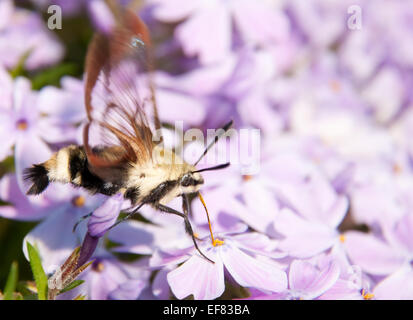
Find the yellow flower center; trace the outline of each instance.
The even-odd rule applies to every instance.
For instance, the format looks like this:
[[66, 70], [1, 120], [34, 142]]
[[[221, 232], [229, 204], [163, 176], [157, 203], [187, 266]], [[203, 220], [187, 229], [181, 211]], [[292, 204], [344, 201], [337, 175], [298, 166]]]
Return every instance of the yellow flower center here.
[[370, 300], [374, 298], [374, 294], [370, 293], [369, 293], [363, 289], [361, 295], [362, 293], [362, 295], [365, 301], [366, 300]]
[[72, 199], [72, 204], [77, 207], [81, 207], [84, 206], [86, 200], [85, 197], [81, 196], [77, 196]]
[[224, 241], [217, 238], [212, 242], [212, 244], [214, 247], [223, 245], [224, 243]]
[[101, 262], [96, 262], [98, 263], [93, 263], [93, 270], [97, 272], [102, 272], [105, 268], [104, 264]]
[[339, 241], [343, 243], [344, 243], [346, 239], [344, 234], [341, 234], [339, 237]]
[[393, 172], [396, 174], [401, 174], [403, 172], [403, 168], [399, 164], [395, 163], [393, 166]]
[[244, 175], [242, 176], [243, 180], [244, 181], [249, 181], [254, 177], [251, 175]]
[[339, 81], [334, 79], [335, 80], [331, 80], [329, 84], [331, 89], [332, 89], [332, 91], [336, 93], [340, 92], [341, 88], [341, 85]]
[[22, 120], [17, 121], [16, 126], [18, 130], [23, 131], [27, 130], [28, 126], [28, 124], [26, 120], [22, 119]]

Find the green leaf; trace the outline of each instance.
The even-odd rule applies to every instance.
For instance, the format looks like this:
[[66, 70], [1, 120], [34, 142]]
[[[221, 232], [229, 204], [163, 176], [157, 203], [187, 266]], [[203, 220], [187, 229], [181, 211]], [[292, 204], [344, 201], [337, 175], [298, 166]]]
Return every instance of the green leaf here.
[[30, 265], [33, 273], [34, 279], [36, 283], [38, 294], [38, 299], [41, 300], [47, 300], [47, 282], [48, 280], [46, 275], [41, 264], [41, 260], [37, 250], [28, 242], [27, 243], [27, 248], [29, 256], [30, 261]]
[[75, 280], [59, 292], [59, 294], [66, 292], [75, 288], [85, 282], [83, 281], [85, 280]]
[[32, 90], [38, 90], [47, 85], [60, 86], [60, 79], [64, 76], [69, 75], [74, 76], [77, 72], [77, 65], [70, 63], [64, 63], [57, 65], [45, 70], [33, 77], [32, 82]]
[[20, 57], [17, 64], [14, 69], [13, 68], [10, 72], [10, 75], [14, 78], [21, 76], [25, 74], [25, 64], [28, 57], [29, 57], [33, 50], [31, 49], [29, 49]]
[[14, 261], [11, 265], [10, 271], [7, 280], [6, 285], [4, 291], [4, 300], [13, 300], [14, 298], [14, 293], [16, 289], [18, 278], [18, 265], [16, 261]]

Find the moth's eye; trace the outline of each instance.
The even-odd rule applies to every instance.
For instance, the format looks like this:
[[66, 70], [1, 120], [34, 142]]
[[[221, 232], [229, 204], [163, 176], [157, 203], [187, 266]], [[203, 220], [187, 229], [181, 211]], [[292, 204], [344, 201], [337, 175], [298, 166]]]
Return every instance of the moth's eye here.
[[145, 46], [145, 44], [140, 38], [135, 36], [131, 40], [131, 45], [136, 48], [138, 48], [144, 46]]
[[181, 180], [181, 185], [185, 187], [190, 186], [193, 182], [193, 178], [189, 175], [187, 174], [183, 176]]

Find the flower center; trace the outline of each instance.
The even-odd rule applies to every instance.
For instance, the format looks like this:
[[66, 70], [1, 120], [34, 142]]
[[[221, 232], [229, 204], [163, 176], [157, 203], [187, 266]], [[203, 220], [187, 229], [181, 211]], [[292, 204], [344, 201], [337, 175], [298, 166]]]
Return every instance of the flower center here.
[[76, 207], [83, 207], [85, 203], [85, 197], [81, 196], [77, 196], [72, 199], [72, 204]]
[[251, 175], [243, 175], [242, 177], [243, 181], [249, 181], [254, 177]]
[[92, 263], [92, 269], [97, 272], [102, 272], [105, 268], [104, 264], [99, 260], [96, 260], [96, 261]]
[[394, 174], [401, 174], [403, 172], [403, 168], [399, 164], [395, 163], [393, 166], [393, 170]]
[[224, 243], [224, 241], [217, 238], [215, 238], [212, 243], [212, 244], [214, 247], [223, 245]]
[[341, 85], [339, 81], [334, 79], [335, 80], [331, 80], [329, 84], [331, 89], [332, 89], [332, 91], [336, 93], [340, 92], [341, 88]]
[[28, 124], [26, 120], [24, 119], [19, 119], [16, 123], [16, 128], [21, 131], [23, 131], [27, 130]]
[[339, 237], [339, 241], [342, 243], [344, 243], [346, 239], [346, 238], [344, 234], [340, 234]]
[[370, 300], [374, 298], [374, 294], [370, 293], [369, 293], [364, 289], [362, 289], [361, 295], [362, 295], [364, 300]]

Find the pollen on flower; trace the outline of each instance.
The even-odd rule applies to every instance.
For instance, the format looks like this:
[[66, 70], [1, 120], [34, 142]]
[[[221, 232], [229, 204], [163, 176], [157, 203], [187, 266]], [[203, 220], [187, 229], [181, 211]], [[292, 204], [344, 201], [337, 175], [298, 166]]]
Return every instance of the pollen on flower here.
[[219, 239], [214, 239], [214, 242], [213, 240], [212, 244], [214, 247], [223, 245], [224, 243], [224, 241]]
[[403, 171], [402, 167], [397, 163], [396, 162], [393, 166], [393, 172], [396, 174], [401, 174]]
[[331, 89], [332, 89], [332, 91], [337, 93], [338, 92], [341, 90], [341, 85], [339, 81], [334, 79], [335, 80], [331, 80], [329, 84]]
[[346, 238], [344, 234], [341, 234], [339, 237], [339, 241], [343, 243], [345, 242]]
[[105, 268], [104, 264], [100, 261], [95, 261], [92, 265], [92, 269], [97, 272], [102, 272]]
[[81, 196], [77, 196], [72, 199], [72, 204], [77, 207], [81, 207], [84, 206], [86, 200], [85, 197]]
[[249, 181], [254, 177], [251, 175], [243, 175], [242, 177], [244, 181]]
[[21, 131], [25, 131], [27, 129], [28, 125], [27, 121], [23, 119], [21, 119], [16, 122], [16, 128]]
[[363, 289], [361, 295], [362, 293], [362, 295], [365, 301], [366, 300], [370, 300], [374, 298], [374, 294], [370, 293], [369, 293]]

